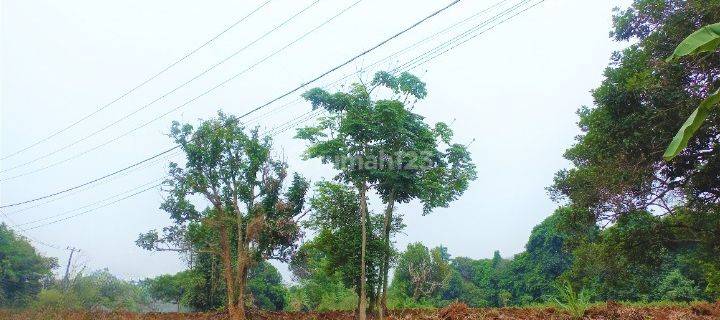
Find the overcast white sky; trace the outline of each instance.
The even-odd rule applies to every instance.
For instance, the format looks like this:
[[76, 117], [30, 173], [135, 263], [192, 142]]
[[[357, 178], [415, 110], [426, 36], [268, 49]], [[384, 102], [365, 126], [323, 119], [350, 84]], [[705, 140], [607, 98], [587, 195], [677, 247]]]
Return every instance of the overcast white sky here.
[[[451, 122], [458, 142], [469, 143], [479, 176], [462, 198], [424, 218], [417, 202], [399, 206], [408, 227], [397, 240], [400, 247], [419, 240], [429, 246], [446, 245], [452, 255], [486, 259], [499, 249], [505, 258], [522, 251], [531, 229], [557, 208], [544, 191], [556, 171], [569, 165], [561, 156], [577, 134], [575, 109], [593, 103], [589, 91], [599, 84], [612, 51], [621, 47], [609, 39], [612, 7], [627, 5], [627, 1], [549, 0], [413, 71], [428, 83], [429, 97], [415, 108], [431, 122]], [[80, 156], [74, 157], [174, 108], [251, 65], [357, 0], [322, 0], [282, 28], [195, 81], [106, 130], [64, 150], [12, 169], [78, 140], [150, 102], [239, 49], [313, 1], [273, 0], [270, 4], [202, 50], [137, 91], [66, 132], [0, 163], [0, 200], [6, 204], [33, 198], [84, 182], [123, 167], [172, 146], [166, 134], [172, 120], [192, 122], [213, 116], [218, 109], [238, 115], [342, 62], [448, 3], [444, 1], [363, 1], [330, 24], [224, 86], [137, 131]], [[2, 64], [0, 154], [5, 156], [25, 147], [106, 104], [204, 42], [259, 5], [262, 1], [210, 1], [200, 6], [194, 1], [76, 1], [2, 0]], [[155, 189], [110, 206], [27, 232], [30, 237], [62, 247], [73, 246], [82, 249], [82, 260], [90, 269], [107, 268], [122, 277], [136, 279], [183, 270], [185, 264], [174, 254], [143, 251], [133, 243], [139, 233], [170, 224], [167, 214], [158, 209], [163, 194]], [[23, 207], [5, 209], [1, 220], [16, 225], [77, 209], [164, 177], [166, 159], [48, 203], [19, 212]], [[317, 85], [324, 84], [370, 64], [492, 4], [498, 0], [464, 0], [451, 9], [351, 65], [331, 74]], [[292, 169], [316, 181], [332, 176], [319, 162], [299, 160], [304, 144], [292, 139], [292, 129], [276, 137], [275, 148], [286, 156]], [[307, 103], [296, 103], [271, 114], [257, 124], [269, 128], [298, 117], [311, 109]], [[425, 45], [378, 67], [386, 70], [431, 47]], [[68, 251], [39, 246], [39, 251], [66, 261]], [[34, 173], [12, 178], [70, 158], [75, 158]], [[296, 94], [270, 107], [269, 111], [296, 98]], [[80, 213], [91, 206], [62, 216]], [[287, 280], [288, 271], [280, 266]]]

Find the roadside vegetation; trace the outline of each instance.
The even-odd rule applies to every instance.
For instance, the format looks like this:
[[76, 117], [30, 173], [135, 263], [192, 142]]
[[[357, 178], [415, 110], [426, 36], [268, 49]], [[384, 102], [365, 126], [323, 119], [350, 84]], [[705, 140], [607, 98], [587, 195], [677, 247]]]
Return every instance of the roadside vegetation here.
[[[397, 208], [415, 200], [422, 205], [421, 217], [462, 197], [477, 176], [475, 162], [466, 145], [456, 141], [451, 124], [431, 123], [421, 115], [428, 92], [427, 84], [411, 73], [383, 71], [334, 93], [321, 88], [307, 89], [302, 98], [325, 115], [297, 131], [296, 139], [306, 145], [304, 160], [319, 159], [334, 176], [322, 181], [309, 181], [274, 155], [272, 140], [224, 112], [198, 123], [173, 123], [170, 136], [185, 156], [184, 163], [170, 163], [164, 203], [159, 204], [173, 224], [139, 235], [136, 244], [146, 250], [180, 252], [192, 263], [182, 272], [131, 282], [118, 279], [107, 270], [88, 272], [82, 269], [59, 281], [52, 275], [59, 261], [39, 255], [27, 240], [0, 224], [0, 307], [18, 312], [5, 311], [8, 318], [42, 318], [45, 311], [76, 319], [100, 317], [124, 319], [134, 316], [119, 311], [148, 312], [168, 303], [176, 311], [195, 311], [194, 317], [238, 319], [335, 319], [368, 318], [457, 319], [501, 317], [524, 319], [644, 319], [718, 319], [720, 311], [720, 112], [716, 112], [720, 72], [719, 36], [713, 37], [720, 19], [720, 3], [714, 1], [636, 0], [629, 8], [615, 12], [612, 38], [628, 46], [613, 55], [599, 87], [592, 91], [594, 105], [578, 109], [580, 134], [564, 156], [572, 165], [559, 171], [546, 190], [559, 207], [532, 229], [523, 252], [510, 256], [498, 251], [485, 260], [454, 256], [451, 248], [413, 243], [401, 249], [394, 242], [405, 226]], [[288, 263], [294, 283], [285, 283], [270, 259]], [[685, 39], [699, 29], [707, 33], [701, 44], [685, 51]], [[370, 210], [369, 199], [377, 199], [381, 212]], [[190, 314], [173, 314], [166, 319], [182, 319]]]

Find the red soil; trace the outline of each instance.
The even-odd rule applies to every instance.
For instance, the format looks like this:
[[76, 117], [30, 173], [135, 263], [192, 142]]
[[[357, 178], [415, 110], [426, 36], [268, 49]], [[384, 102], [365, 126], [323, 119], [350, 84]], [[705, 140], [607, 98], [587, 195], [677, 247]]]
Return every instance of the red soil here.
[[[555, 308], [469, 308], [461, 303], [455, 303], [442, 309], [427, 310], [417, 309], [391, 310], [388, 319], [397, 320], [450, 320], [483, 319], [511, 320], [515, 319], [532, 320], [544, 320], [548, 319], [571, 320], [570, 316]], [[645, 307], [636, 307], [624, 306], [617, 303], [610, 302], [605, 305], [588, 309], [583, 319], [590, 320], [644, 320], [648, 319], [667, 320], [720, 319], [720, 302], [714, 303], [700, 303], [689, 306]], [[0, 310], [0, 319], [15, 320], [48, 320], [52, 319], [85, 320], [186, 320], [194, 319], [221, 320], [228, 319], [226, 313], [150, 313], [142, 314], [126, 312], [80, 311], [27, 311], [13, 312]], [[356, 317], [353, 312], [309, 312], [305, 313], [287, 312], [267, 312], [259, 311], [249, 314], [249, 320], [352, 320]]]

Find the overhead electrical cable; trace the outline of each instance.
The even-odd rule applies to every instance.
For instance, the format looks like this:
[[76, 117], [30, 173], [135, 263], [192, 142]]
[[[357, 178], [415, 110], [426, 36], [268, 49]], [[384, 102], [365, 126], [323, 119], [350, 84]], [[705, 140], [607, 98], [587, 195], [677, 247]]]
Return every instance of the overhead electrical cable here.
[[7, 223], [12, 229], [14, 231], [20, 234], [21, 236], [30, 241], [47, 247], [59, 250], [63, 250], [63, 248], [34, 238], [20, 230], [15, 224], [12, 220], [12, 219], [8, 217], [6, 213], [2, 211], [0, 211], [0, 215], [2, 215], [8, 220]]
[[[336, 70], [346, 65], [371, 52], [407, 32], [413, 29], [424, 22], [457, 4], [461, 0], [456, 0], [442, 8], [437, 10], [408, 27], [355, 56], [323, 73], [309, 81], [305, 82], [299, 86], [286, 92], [262, 105], [253, 109], [242, 115], [239, 118], [246, 116], [271, 104], [276, 101], [281, 99], [322, 78]], [[131, 168], [175, 150], [179, 146], [175, 146], [162, 152], [135, 163], [129, 166], [106, 175], [92, 180], [83, 184], [32, 199], [0, 206], [0, 208], [12, 207], [41, 200], [74, 190], [95, 182], [109, 177], [118, 174]], [[206, 93], [200, 95], [192, 100], [196, 99], [210, 91], [206, 91]]]
[[63, 221], [100, 209], [130, 198], [151, 190], [156, 188], [162, 185], [161, 183], [136, 192], [116, 200], [105, 204], [101, 206], [83, 211], [73, 215], [57, 219], [49, 222], [27, 228], [21, 230], [26, 231], [31, 230], [45, 226]]
[[399, 32], [384, 40], [372, 47], [323, 73], [308, 81], [303, 83], [298, 86], [263, 104], [239, 116], [239, 118], [243, 118], [266, 107], [275, 102], [286, 97], [311, 84], [333, 72], [351, 63], [361, 57], [371, 52], [407, 32], [440, 13], [448, 9], [458, 3], [461, 0], [455, 0], [446, 6], [436, 11]]
[[[410, 61], [415, 62], [420, 61], [420, 63], [409, 63], [404, 64], [405, 70], [412, 69], [445, 53], [494, 28], [503, 23], [544, 2], [544, 0], [540, 1], [516, 13], [494, 25], [480, 32], [474, 34], [467, 38], [456, 37], [431, 50], [428, 50]], [[319, 109], [306, 112], [301, 115], [279, 125], [268, 131], [267, 134], [271, 136], [275, 136], [311, 119], [321, 114], [323, 110]], [[87, 210], [75, 215], [56, 220], [29, 228], [22, 230], [24, 231], [33, 229], [63, 221], [113, 204], [153, 189], [161, 185], [161, 183], [103, 205], [99, 207]], [[122, 193], [86, 206], [74, 209], [68, 212], [73, 212], [108, 200], [136, 189], [152, 183], [150, 182]], [[55, 217], [69, 213], [65, 213], [21, 224], [25, 225], [48, 220]], [[438, 48], [446, 48], [446, 50], [438, 53]], [[469, 30], [478, 31], [477, 25]], [[394, 73], [400, 72], [399, 68], [395, 68]], [[425, 60], [416, 60], [420, 57], [425, 57]], [[460, 35], [468, 35], [467, 31]], [[174, 150], [176, 147], [165, 151]], [[1, 208], [7, 207], [3, 205]], [[530, 1], [523, 1], [526, 3]]]
[[[371, 64], [363, 67], [359, 70], [347, 74], [326, 85], [323, 86], [323, 88], [329, 87], [346, 79], [351, 76], [355, 75], [369, 69], [398, 55], [416, 47], [421, 44], [433, 39], [479, 16], [501, 5], [510, 0], [502, 0], [482, 10], [471, 15], [460, 21], [456, 22], [449, 26], [406, 47], [400, 50], [396, 51], [382, 59], [378, 60]], [[288, 102], [258, 116], [246, 121], [245, 124], [253, 123], [266, 118], [274, 113], [284, 109], [301, 101], [303, 97], [299, 97], [289, 102]]]
[[[418, 66], [414, 63], [443, 49], [464, 38], [464, 36], [471, 35], [472, 39], [480, 34], [472, 35], [472, 32], [477, 30], [511, 13], [517, 9], [530, 2], [530, 0], [522, 0], [510, 7], [505, 9], [489, 18], [433, 48], [424, 52], [416, 57], [393, 69], [392, 73], [398, 73], [411, 70]], [[506, 0], [497, 2], [493, 5], [474, 14], [410, 45], [387, 56], [357, 71], [349, 73], [342, 77], [325, 86], [326, 87], [333, 85], [349, 77], [360, 73], [397, 55], [407, 51], [444, 33], [506, 2]], [[486, 32], [539, 4], [541, 1], [516, 13], [483, 31], [482, 33]], [[300, 101], [303, 97], [299, 97], [279, 107], [278, 109], [283, 108], [296, 103]], [[312, 112], [311, 110], [282, 124], [284, 126]], [[289, 129], [277, 128], [267, 131], [270, 133], [282, 133]], [[266, 117], [273, 112], [268, 112], [257, 118], [248, 122], [256, 121]], [[315, 112], [310, 118], [316, 117], [320, 114]], [[459, 44], [467, 42], [468, 39]], [[450, 51], [446, 50], [440, 54]], [[450, 49], [457, 47], [457, 44]]]
[[271, 29], [252, 41], [218, 62], [212, 65], [193, 77], [163, 94], [150, 102], [138, 108], [114, 121], [91, 133], [81, 138], [43, 155], [36, 157], [31, 160], [0, 170], [0, 173], [9, 171], [26, 166], [51, 156], [74, 146], [114, 126], [123, 121], [128, 119], [143, 110], [160, 101], [208, 73], [265, 38], [279, 29], [303, 13], [317, 4], [321, 0], [316, 0]]
[[[291, 42], [280, 48], [238, 73], [237, 73], [223, 81], [208, 89], [202, 93], [190, 99], [170, 110], [159, 115], [154, 118], [139, 125], [113, 138], [91, 148], [79, 153], [36, 169], [12, 176], [7, 177], [3, 177], [0, 181], [5, 181], [14, 179], [39, 172], [45, 170], [87, 154], [127, 136], [140, 129], [195, 101], [200, 98], [221, 87], [240, 76], [250, 71], [262, 63], [298, 42], [309, 35], [327, 24], [359, 3], [364, 0], [358, 0], [335, 15], [302, 35]], [[14, 168], [3, 170], [6, 171]]]
[[[471, 30], [476, 32], [474, 33], [461, 34], [462, 37], [455, 37], [458, 39], [452, 39], [455, 41], [448, 41], [444, 44], [435, 48], [435, 49], [427, 51], [416, 58], [424, 58], [421, 62], [413, 61], [412, 67], [407, 70], [413, 69], [430, 61], [448, 52], [489, 31], [519, 15], [543, 3], [546, 0], [541, 0], [516, 12], [512, 13], [512, 11], [505, 12], [503, 15], [511, 14], [507, 18], [503, 19], [487, 28], [481, 31], [477, 32], [480, 28], [475, 28]], [[521, 4], [526, 4], [532, 1], [526, 0], [521, 2]], [[493, 20], [499, 20], [502, 16], [501, 16]], [[521, 7], [522, 6], [515, 6], [514, 9]]]
[[267, 0], [250, 12], [230, 25], [222, 31], [211, 38], [199, 46], [191, 50], [180, 58], [176, 60], [131, 89], [123, 93], [108, 103], [64, 127], [37, 141], [25, 147], [10, 154], [3, 156], [0, 160], [4, 160], [14, 156], [30, 149], [49, 140], [58, 135], [72, 128], [119, 101], [144, 86], [194, 54], [203, 48], [207, 46], [216, 40], [224, 34], [244, 21], [271, 2], [273, 0]]
[[13, 215], [58, 201], [82, 192], [90, 188], [94, 188], [98, 186], [112, 182], [135, 171], [141, 170], [160, 163], [179, 153], [177, 149], [174, 151], [169, 153], [162, 157], [157, 158], [149, 162], [144, 163], [144, 164], [123, 172], [123, 173], [94, 183], [56, 197], [52, 197], [42, 202], [38, 202], [32, 205], [4, 213], [7, 215]]
[[121, 173], [135, 167], [159, 157], [168, 153], [180, 147], [178, 146], [174, 146], [150, 157], [130, 165], [123, 168], [81, 184], [52, 193], [37, 197], [32, 199], [19, 202], [12, 203], [7, 205], [0, 205], [0, 208], [5, 208], [12, 207], [45, 199], [65, 193], [75, 190], [102, 180]]
[[125, 195], [146, 187], [150, 185], [156, 185], [166, 178], [159, 178], [151, 181], [122, 192], [92, 203], [85, 205], [53, 215], [17, 224], [15, 225], [19, 227], [49, 220], [55, 218], [61, 217], [80, 210], [98, 205], [123, 195]]

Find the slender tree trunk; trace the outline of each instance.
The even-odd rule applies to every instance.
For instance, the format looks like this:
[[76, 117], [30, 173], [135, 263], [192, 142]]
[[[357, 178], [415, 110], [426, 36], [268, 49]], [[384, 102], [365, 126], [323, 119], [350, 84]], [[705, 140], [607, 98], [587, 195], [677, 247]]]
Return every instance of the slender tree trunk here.
[[367, 307], [366, 294], [366, 254], [367, 232], [366, 228], [367, 212], [367, 206], [366, 195], [367, 187], [364, 181], [360, 187], [359, 197], [360, 207], [361, 241], [361, 250], [360, 273], [359, 311], [359, 320], [366, 320], [366, 311]]
[[223, 274], [226, 282], [227, 304], [228, 312], [232, 320], [242, 320], [237, 311], [235, 300], [235, 278], [233, 275], [233, 269], [230, 248], [230, 240], [225, 226], [220, 227], [221, 247], [221, 257], [223, 265]]
[[389, 264], [391, 248], [390, 237], [391, 226], [395, 200], [395, 191], [392, 190], [387, 200], [387, 205], [384, 217], [384, 241], [385, 247], [381, 269], [382, 275], [382, 290], [380, 296], [379, 312], [378, 312], [380, 320], [384, 320], [384, 314], [387, 309], [387, 294], [388, 282]]
[[244, 298], [246, 285], [247, 273], [247, 261], [244, 261], [241, 269], [239, 270], [240, 274], [238, 285], [238, 312], [240, 316], [239, 319], [245, 319], [245, 302]]
[[[378, 318], [378, 319], [382, 319], [383, 315], [381, 304], [382, 283], [381, 277], [378, 283], [377, 288], [374, 289], [375, 295], [375, 303], [373, 303], [377, 306], [377, 310], [375, 312], [375, 313]], [[380, 275], [382, 275], [382, 264], [381, 262], [380, 271]]]
[[[249, 258], [248, 254], [249, 250], [248, 237], [244, 226], [242, 214], [238, 206], [236, 198], [235, 209], [237, 229], [237, 240], [236, 244], [237, 248], [236, 283], [237, 281], [237, 307], [238, 319], [245, 319], [245, 291], [247, 275], [247, 270], [249, 263]], [[250, 218], [254, 203], [255, 186], [250, 189], [250, 200], [246, 203], [248, 216]]]

